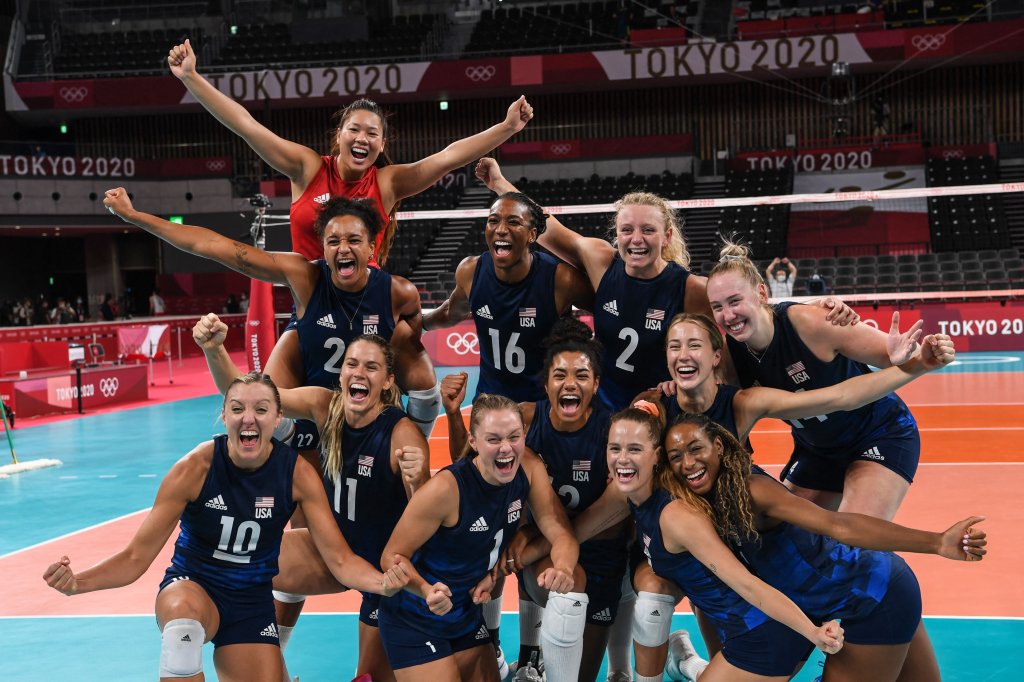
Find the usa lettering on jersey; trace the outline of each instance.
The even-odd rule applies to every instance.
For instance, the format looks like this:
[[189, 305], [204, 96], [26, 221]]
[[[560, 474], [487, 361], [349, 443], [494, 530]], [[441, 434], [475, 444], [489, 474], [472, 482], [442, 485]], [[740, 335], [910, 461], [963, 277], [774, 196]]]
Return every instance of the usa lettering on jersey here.
[[519, 319], [520, 327], [536, 328], [537, 309], [533, 306], [528, 308], [519, 308]]
[[520, 519], [522, 507], [522, 499], [517, 499], [511, 503], [508, 509], [507, 523], [510, 524], [514, 523]]
[[374, 463], [374, 459], [373, 455], [364, 455], [357, 458], [357, 474], [366, 477], [372, 477], [372, 467]]
[[274, 498], [271, 496], [263, 496], [255, 498], [255, 518], [259, 519], [264, 518], [268, 519], [272, 517], [272, 512], [274, 505]]
[[573, 460], [572, 469], [573, 471], [572, 476], [574, 482], [589, 482], [589, 473], [591, 469], [591, 460]]
[[662, 331], [662, 323], [665, 319], [665, 311], [659, 309], [649, 308], [646, 313], [645, 320], [645, 328], [649, 330], [658, 331]]
[[787, 375], [792, 379], [795, 384], [800, 384], [810, 380], [810, 378], [802, 361], [799, 361], [785, 368]]
[[363, 316], [363, 333], [368, 335], [371, 334], [379, 334], [378, 330], [380, 322], [378, 313], [373, 315], [367, 315]]

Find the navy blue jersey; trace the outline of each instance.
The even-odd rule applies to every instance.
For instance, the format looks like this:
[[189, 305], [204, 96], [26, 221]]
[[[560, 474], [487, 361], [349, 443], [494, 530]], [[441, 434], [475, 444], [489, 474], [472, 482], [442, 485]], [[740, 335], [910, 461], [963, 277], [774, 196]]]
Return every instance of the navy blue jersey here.
[[[716, 395], [711, 405], [703, 414], [712, 421], [724, 427], [735, 436], [739, 438], [733, 404], [733, 398], [740, 389], [734, 386], [726, 384], [718, 384]], [[670, 427], [676, 418], [684, 413], [675, 397], [662, 394], [659, 399], [666, 415], [666, 422]]]
[[479, 255], [474, 275], [469, 301], [479, 341], [480, 369], [476, 395], [484, 393], [503, 395], [519, 402], [536, 401], [545, 397], [539, 378], [544, 354], [541, 344], [559, 317], [555, 302], [555, 277], [558, 261], [547, 254], [535, 252], [529, 274], [517, 283], [502, 282], [496, 276], [490, 252]]
[[[730, 353], [742, 386], [759, 385], [794, 392], [824, 388], [872, 371], [865, 365], [838, 354], [831, 362], [821, 362], [802, 341], [789, 319], [789, 309], [794, 303], [774, 304], [774, 337], [763, 354], [756, 355], [743, 344], [727, 336]], [[916, 422], [907, 407], [897, 395], [889, 394], [881, 399], [852, 411], [838, 412], [791, 421], [793, 439], [818, 456], [845, 459], [851, 454], [860, 454], [862, 443], [887, 435], [916, 430]]]
[[689, 271], [673, 262], [669, 262], [660, 274], [648, 280], [634, 278], [626, 274], [623, 261], [616, 255], [597, 288], [594, 309], [595, 336], [603, 344], [605, 351], [599, 394], [612, 412], [622, 409], [637, 395], [670, 378], [665, 361], [665, 338], [669, 321], [684, 309], [685, 289]]
[[456, 480], [459, 493], [459, 516], [456, 525], [450, 528], [441, 526], [412, 558], [415, 568], [428, 584], [442, 582], [451, 589], [453, 608], [441, 617], [430, 612], [424, 599], [404, 590], [393, 597], [382, 599], [382, 608], [396, 614], [410, 627], [445, 638], [452, 639], [471, 633], [479, 624], [481, 606], [472, 604], [470, 591], [495, 564], [500, 554], [509, 544], [527, 504], [530, 487], [528, 477], [520, 467], [511, 483], [504, 485], [491, 485], [485, 481], [471, 458], [467, 457], [445, 468]]
[[171, 564], [182, 573], [199, 577], [218, 587], [236, 589], [268, 584], [278, 572], [278, 558], [283, 531], [296, 506], [292, 497], [293, 476], [297, 458], [295, 450], [275, 440], [268, 460], [256, 470], [244, 470], [234, 465], [228, 454], [226, 434], [214, 438], [214, 451], [204, 484], [197, 499], [187, 504], [181, 517], [179, 534]]
[[582, 512], [601, 496], [607, 486], [608, 472], [606, 450], [611, 413], [597, 402], [592, 405], [592, 412], [585, 425], [576, 432], [557, 431], [550, 420], [550, 403], [547, 399], [536, 402], [533, 419], [526, 435], [526, 445], [544, 460], [552, 485], [570, 516]]
[[331, 279], [330, 268], [323, 259], [316, 261], [320, 271], [319, 280], [307, 304], [303, 317], [296, 322], [305, 375], [305, 385], [315, 385], [331, 389], [338, 388], [342, 359], [346, 346], [360, 334], [376, 334], [390, 340], [395, 327], [392, 297], [392, 278], [390, 274], [377, 268], [370, 268], [366, 288], [356, 292], [347, 292], [335, 286]]
[[400, 409], [389, 406], [384, 409], [370, 425], [357, 429], [344, 424], [341, 444], [343, 460], [340, 475], [336, 479], [325, 474], [324, 483], [335, 518], [342, 533], [354, 552], [375, 567], [379, 567], [381, 554], [393, 530], [407, 505], [407, 495], [400, 475], [392, 470], [391, 436], [397, 422], [407, 415]]
[[[862, 618], [880, 603], [887, 592], [895, 564], [902, 563], [902, 559], [891, 553], [867, 550], [842, 544], [833, 538], [808, 531], [784, 521], [772, 529], [762, 531], [758, 537], [738, 544], [737, 549], [741, 557], [762, 580], [784, 593], [814, 620]], [[755, 475], [770, 476], [756, 465], [752, 470]]]
[[672, 553], [665, 548], [661, 535], [660, 519], [663, 509], [673, 500], [666, 490], [656, 490], [649, 499], [639, 506], [630, 503], [637, 531], [637, 537], [641, 540], [644, 553], [655, 574], [676, 583], [689, 598], [694, 606], [698, 607], [708, 616], [725, 639], [744, 634], [769, 620], [768, 616], [747, 602], [723, 582], [688, 552]]

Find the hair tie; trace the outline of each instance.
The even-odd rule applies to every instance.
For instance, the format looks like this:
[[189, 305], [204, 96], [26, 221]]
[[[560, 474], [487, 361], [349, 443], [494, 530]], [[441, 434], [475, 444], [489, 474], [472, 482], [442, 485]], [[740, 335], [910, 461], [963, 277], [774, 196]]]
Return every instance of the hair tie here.
[[741, 256], [729, 254], [720, 257], [720, 262], [724, 263], [728, 261], [743, 261], [747, 260], [747, 256]]
[[638, 400], [633, 403], [632, 407], [646, 412], [655, 417], [660, 417], [660, 413], [656, 405], [646, 400]]

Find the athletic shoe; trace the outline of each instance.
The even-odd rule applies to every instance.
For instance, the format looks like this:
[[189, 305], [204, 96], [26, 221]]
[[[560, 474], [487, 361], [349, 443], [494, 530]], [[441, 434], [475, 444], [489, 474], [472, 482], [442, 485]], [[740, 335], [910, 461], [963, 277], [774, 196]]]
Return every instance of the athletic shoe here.
[[531, 665], [528, 664], [521, 668], [517, 668], [513, 677], [512, 678], [512, 682], [543, 682], [543, 678], [539, 671]]
[[505, 681], [510, 675], [510, 669], [503, 654], [501, 647], [497, 645], [496, 650], [496, 655], [499, 674], [499, 680]]
[[616, 671], [618, 672], [609, 673], [606, 682], [632, 682], [632, 674], [628, 672], [622, 671]]
[[687, 681], [694, 682], [696, 678], [707, 666], [708, 662], [701, 658], [692, 645], [689, 634], [686, 630], [678, 630], [670, 634], [669, 641], [669, 647], [665, 670], [666, 674], [674, 681], [679, 682]]

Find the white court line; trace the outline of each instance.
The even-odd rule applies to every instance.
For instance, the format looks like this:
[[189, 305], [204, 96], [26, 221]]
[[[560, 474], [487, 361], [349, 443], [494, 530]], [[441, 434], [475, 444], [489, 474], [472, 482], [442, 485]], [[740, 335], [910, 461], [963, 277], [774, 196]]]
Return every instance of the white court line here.
[[117, 474], [105, 474], [103, 475], [99, 475], [98, 478], [103, 479], [110, 479], [117, 478]]
[[0, 560], [37, 548], [50, 543], [72, 537], [78, 534], [90, 531], [128, 518], [141, 513], [148, 512], [151, 507], [143, 509], [91, 525], [81, 529], [69, 532], [65, 534], [10, 552], [6, 554], [0, 555]]

